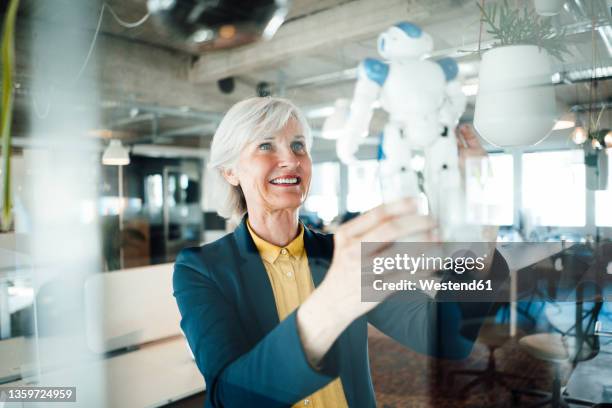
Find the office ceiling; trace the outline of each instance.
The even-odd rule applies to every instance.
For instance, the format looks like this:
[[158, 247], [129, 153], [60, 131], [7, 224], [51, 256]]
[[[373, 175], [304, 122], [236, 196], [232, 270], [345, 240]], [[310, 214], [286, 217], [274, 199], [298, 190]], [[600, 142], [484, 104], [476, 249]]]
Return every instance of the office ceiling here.
[[[21, 0], [17, 40], [17, 98], [14, 130], [17, 137], [27, 137], [30, 118], [45, 108], [44, 95], [33, 95], [27, 90], [35, 63], [27, 55], [36, 43], [46, 41], [35, 33], [41, 25], [68, 26], [88, 44], [97, 36], [92, 58], [81, 79], [98, 85], [100, 98], [89, 106], [77, 106], [75, 110], [98, 110], [100, 123], [88, 136], [103, 139], [119, 137], [128, 143], [149, 143], [207, 148], [219, 118], [234, 102], [255, 94], [258, 83], [267, 82], [274, 94], [291, 98], [310, 115], [313, 128], [319, 128], [324, 118], [315, 112], [322, 107], [332, 106], [337, 98], [351, 98], [354, 86], [356, 65], [365, 57], [376, 57], [376, 36], [386, 26], [401, 20], [415, 21], [433, 36], [435, 43], [434, 57], [452, 56], [458, 59], [464, 83], [477, 83], [478, 67], [479, 12], [473, 0], [326, 0], [320, 1], [294, 0], [286, 21], [272, 40], [231, 49], [200, 52], [194, 47], [160, 34], [152, 17], [135, 28], [124, 28], [116, 19], [131, 23], [141, 20], [147, 13], [146, 0], [85, 1], [77, 11], [72, 0], [37, 1]], [[612, 66], [612, 22], [606, 0], [571, 0], [566, 3], [564, 11], [553, 19], [556, 26], [568, 29], [568, 44], [572, 53], [565, 61], [556, 63], [556, 70], [563, 71]], [[596, 101], [608, 103], [611, 99], [609, 80], [603, 78], [593, 93], [590, 80], [555, 87], [561, 113], [574, 106]], [[235, 90], [228, 95], [220, 91], [216, 81], [226, 76], [235, 78]], [[373, 135], [384, 126], [385, 112], [377, 112], [372, 128]], [[62, 54], [62, 44], [47, 44], [49, 59]], [[321, 141], [314, 146], [323, 154], [333, 152], [333, 143]], [[548, 143], [566, 142], [568, 131], [553, 135]], [[471, 96], [464, 120], [471, 120], [475, 96]], [[484, 49], [490, 45], [490, 36], [484, 31], [481, 44]], [[76, 10], [78, 18], [64, 10]], [[605, 112], [604, 120], [611, 120]], [[61, 92], [60, 85], [54, 91]]]

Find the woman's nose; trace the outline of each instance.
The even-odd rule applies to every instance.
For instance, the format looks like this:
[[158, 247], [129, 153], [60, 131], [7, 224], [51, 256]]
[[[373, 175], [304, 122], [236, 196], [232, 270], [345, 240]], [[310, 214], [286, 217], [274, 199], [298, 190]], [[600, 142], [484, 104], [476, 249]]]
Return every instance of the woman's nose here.
[[279, 161], [278, 166], [284, 168], [297, 168], [300, 164], [299, 158], [297, 157], [291, 149], [282, 149], [279, 153]]

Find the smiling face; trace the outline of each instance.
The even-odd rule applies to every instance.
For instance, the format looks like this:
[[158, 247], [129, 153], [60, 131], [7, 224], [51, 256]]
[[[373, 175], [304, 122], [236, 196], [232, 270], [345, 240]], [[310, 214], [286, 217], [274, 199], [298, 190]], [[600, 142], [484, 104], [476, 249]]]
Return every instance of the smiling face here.
[[268, 211], [287, 210], [297, 210], [305, 200], [310, 186], [312, 166], [311, 160], [299, 122], [291, 117], [284, 128], [274, 134], [246, 145], [241, 152], [236, 168], [232, 170], [225, 170], [224, 175], [227, 181], [234, 185], [240, 185], [244, 194], [248, 209], [264, 209]]

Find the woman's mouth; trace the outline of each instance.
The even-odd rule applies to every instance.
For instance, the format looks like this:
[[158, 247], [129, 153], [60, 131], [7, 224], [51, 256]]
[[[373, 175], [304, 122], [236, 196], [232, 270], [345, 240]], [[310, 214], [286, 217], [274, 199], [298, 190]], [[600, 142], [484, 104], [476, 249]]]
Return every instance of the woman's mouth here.
[[301, 178], [296, 176], [288, 176], [284, 177], [278, 177], [271, 180], [270, 179], [270, 183], [275, 185], [282, 186], [292, 186], [299, 185], [301, 181]]

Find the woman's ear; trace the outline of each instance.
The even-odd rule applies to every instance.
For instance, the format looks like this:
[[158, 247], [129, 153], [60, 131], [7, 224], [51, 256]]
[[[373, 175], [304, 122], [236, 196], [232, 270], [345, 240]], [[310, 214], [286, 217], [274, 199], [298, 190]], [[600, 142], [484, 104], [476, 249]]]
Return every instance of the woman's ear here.
[[236, 186], [240, 185], [239, 184], [239, 180], [232, 168], [225, 168], [221, 171], [223, 176], [231, 185]]

